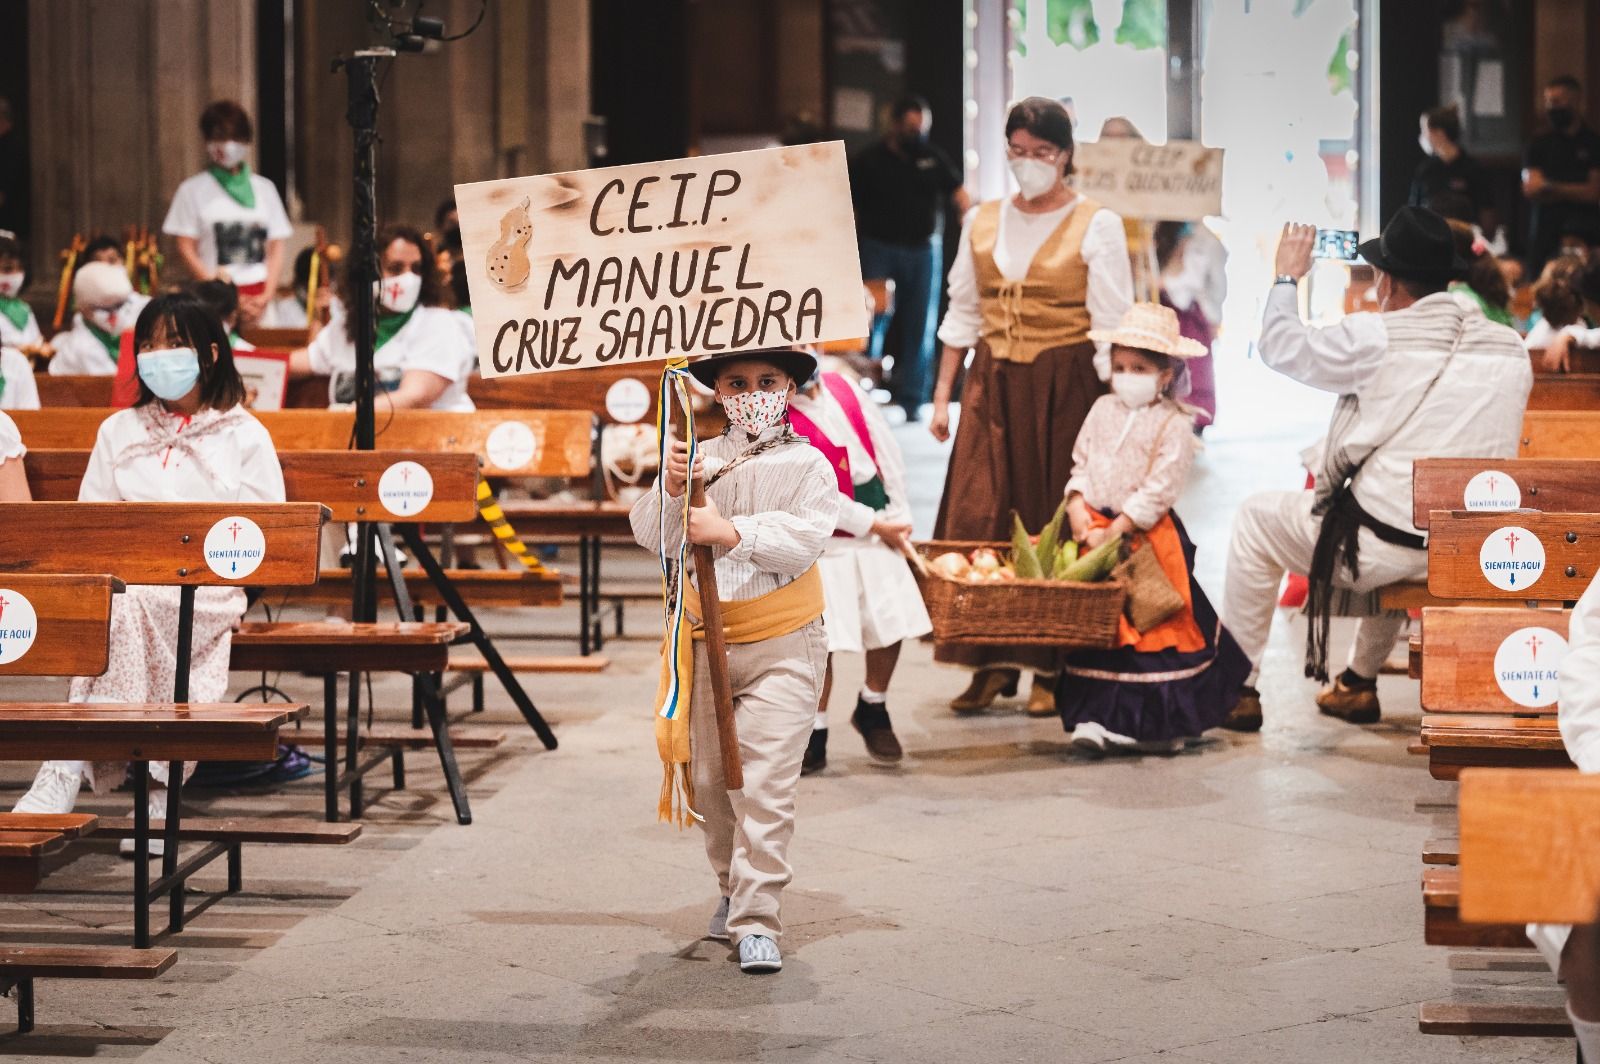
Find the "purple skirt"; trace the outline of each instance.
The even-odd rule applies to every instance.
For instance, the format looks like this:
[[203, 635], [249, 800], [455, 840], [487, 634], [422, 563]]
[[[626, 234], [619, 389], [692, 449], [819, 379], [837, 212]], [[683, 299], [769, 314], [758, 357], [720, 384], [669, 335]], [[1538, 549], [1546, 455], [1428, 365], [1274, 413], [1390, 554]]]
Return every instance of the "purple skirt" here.
[[1185, 554], [1194, 619], [1207, 640], [1205, 649], [1187, 653], [1174, 649], [1141, 652], [1129, 647], [1068, 653], [1056, 686], [1056, 705], [1068, 733], [1081, 723], [1094, 722], [1113, 733], [1146, 742], [1196, 737], [1223, 722], [1235, 706], [1252, 667], [1242, 650], [1224, 626], [1193, 576], [1195, 547], [1175, 513], [1172, 517]]

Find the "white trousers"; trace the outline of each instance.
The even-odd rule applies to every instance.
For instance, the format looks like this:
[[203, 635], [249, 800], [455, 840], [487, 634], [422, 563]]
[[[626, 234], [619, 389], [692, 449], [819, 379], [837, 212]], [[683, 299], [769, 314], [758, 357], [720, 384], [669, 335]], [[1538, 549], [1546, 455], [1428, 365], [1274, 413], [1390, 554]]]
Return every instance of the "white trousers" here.
[[[1310, 491], [1260, 493], [1247, 499], [1235, 516], [1230, 544], [1222, 619], [1255, 668], [1259, 668], [1268, 640], [1284, 572], [1308, 572], [1321, 520], [1311, 513], [1315, 495]], [[1334, 575], [1334, 586], [1365, 593], [1398, 582], [1426, 578], [1427, 553], [1385, 543], [1365, 528], [1359, 533], [1360, 580], [1352, 579], [1342, 565]], [[1361, 677], [1376, 678], [1406, 622], [1403, 617], [1376, 616], [1359, 619], [1347, 666]]]
[[827, 657], [827, 638], [819, 622], [795, 632], [762, 642], [728, 645], [729, 676], [744, 777], [743, 790], [729, 791], [725, 786], [705, 643], [696, 640], [691, 719], [691, 767], [696, 811], [702, 815], [706, 852], [723, 896], [731, 898], [726, 928], [734, 945], [751, 934], [781, 937], [780, 895], [793, 877], [786, 853], [794, 830], [795, 805], [801, 764], [818, 708]]

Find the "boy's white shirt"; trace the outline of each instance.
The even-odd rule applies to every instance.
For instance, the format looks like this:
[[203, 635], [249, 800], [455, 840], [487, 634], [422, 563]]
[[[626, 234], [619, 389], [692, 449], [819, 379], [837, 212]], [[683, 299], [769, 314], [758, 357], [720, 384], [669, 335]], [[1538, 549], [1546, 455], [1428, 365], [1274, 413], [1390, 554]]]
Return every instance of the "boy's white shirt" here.
[[4, 378], [5, 386], [0, 395], [0, 409], [27, 410], [40, 409], [41, 404], [30, 359], [14, 348], [0, 348], [0, 377]]
[[[719, 596], [727, 601], [755, 598], [781, 588], [806, 572], [816, 561], [834, 531], [840, 498], [836, 477], [819, 451], [805, 442], [779, 447], [733, 469], [707, 489], [709, 498], [741, 534], [736, 548], [713, 547]], [[707, 460], [708, 476], [745, 450], [786, 430], [782, 424], [753, 439], [737, 428], [699, 444]], [[650, 490], [637, 500], [629, 513], [632, 530], [639, 545], [654, 552], [662, 548], [660, 491]], [[667, 549], [674, 552], [681, 542], [684, 497], [666, 497]]]

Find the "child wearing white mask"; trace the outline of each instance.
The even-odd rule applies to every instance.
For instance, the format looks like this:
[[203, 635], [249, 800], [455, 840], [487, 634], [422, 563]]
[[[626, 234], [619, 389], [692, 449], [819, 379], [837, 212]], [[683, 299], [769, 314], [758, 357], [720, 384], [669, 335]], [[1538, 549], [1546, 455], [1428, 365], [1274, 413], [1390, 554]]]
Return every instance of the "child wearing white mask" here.
[[77, 311], [69, 328], [57, 334], [51, 342], [55, 352], [49, 366], [51, 375], [115, 375], [118, 366], [121, 338], [130, 329], [149, 298], [133, 292], [125, 267], [101, 261], [90, 261], [79, 268], [73, 281], [73, 298]]
[[[376, 341], [374, 364], [381, 406], [470, 412], [476, 408], [467, 394], [467, 383], [478, 361], [471, 337], [455, 322], [456, 314], [442, 306], [442, 291], [434, 254], [425, 236], [411, 227], [395, 226], [379, 236], [381, 277], [366, 298], [376, 300]], [[347, 310], [342, 321], [331, 323], [319, 331], [309, 346], [291, 356], [291, 373], [329, 375], [331, 405], [353, 402], [356, 364], [354, 310]], [[354, 294], [346, 291], [344, 300], [353, 307]]]
[[[101, 424], [79, 491], [79, 501], [192, 503], [284, 502], [284, 480], [270, 434], [242, 405], [245, 393], [221, 321], [205, 304], [190, 294], [166, 294], [153, 299], [136, 321], [133, 341], [140, 393], [136, 406], [114, 413]], [[103, 675], [72, 679], [71, 701], [133, 704], [169, 702], [173, 695], [179, 603], [179, 588], [129, 585], [112, 605], [109, 665]], [[246, 610], [245, 594], [240, 588], [202, 587], [196, 591], [189, 694], [192, 702], [222, 702], [228, 686], [232, 628]], [[85, 782], [101, 793], [117, 788], [125, 777], [125, 764], [52, 759], [41, 766], [30, 789], [14, 808], [20, 813], [70, 813]], [[166, 763], [151, 762], [150, 819], [166, 816]], [[163, 854], [161, 840], [152, 840], [151, 857]], [[130, 840], [122, 853], [133, 854]]]
[[284, 241], [294, 233], [274, 183], [252, 171], [246, 157], [253, 134], [250, 116], [234, 101], [216, 101], [206, 108], [199, 121], [205, 142], [208, 166], [179, 185], [162, 230], [175, 238], [179, 257], [196, 282], [223, 276], [239, 289], [241, 323], [252, 326], [262, 316], [282, 270]]
[[1185, 361], [1206, 354], [1203, 345], [1181, 336], [1176, 312], [1162, 304], [1135, 303], [1115, 331], [1090, 331], [1090, 338], [1112, 345], [1111, 394], [1097, 400], [1077, 437], [1065, 498], [1073, 536], [1087, 549], [1120, 534], [1135, 550], [1149, 545], [1166, 581], [1184, 602], [1163, 620], [1141, 616], [1142, 632], [1124, 616], [1117, 648], [1069, 653], [1056, 688], [1056, 706], [1075, 747], [1095, 757], [1110, 751], [1170, 754], [1227, 718], [1251, 666], [1192, 577], [1194, 547], [1172, 509], [1184, 486], [1200, 443], [1193, 432], [1194, 411], [1179, 400], [1186, 391]]
[[26, 254], [21, 242], [13, 233], [0, 229], [0, 346], [22, 349], [32, 349], [42, 344], [43, 337], [31, 306], [21, 297], [27, 283]]

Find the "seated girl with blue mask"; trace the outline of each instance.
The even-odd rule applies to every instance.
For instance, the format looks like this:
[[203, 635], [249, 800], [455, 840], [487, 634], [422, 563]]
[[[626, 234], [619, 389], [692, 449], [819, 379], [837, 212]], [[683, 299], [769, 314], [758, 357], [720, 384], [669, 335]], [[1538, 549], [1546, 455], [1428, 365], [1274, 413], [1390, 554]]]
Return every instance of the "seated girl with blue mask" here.
[[[192, 295], [173, 294], [156, 297], [140, 314], [133, 331], [140, 391], [137, 405], [111, 415], [101, 424], [79, 493], [80, 502], [281, 503], [285, 498], [283, 475], [269, 433], [242, 405], [245, 393], [223, 325], [214, 312]], [[103, 675], [72, 680], [71, 701], [125, 703], [169, 702], [174, 689], [179, 588], [131, 585], [113, 601], [109, 666]], [[247, 608], [243, 590], [233, 587], [201, 587], [196, 594], [189, 698], [194, 702], [220, 702], [226, 695], [232, 628]], [[100, 792], [113, 789], [124, 780], [125, 765], [51, 760], [41, 766], [31, 790], [15, 805], [16, 812], [70, 812], [84, 780]], [[165, 818], [165, 764], [151, 763], [150, 817]], [[159, 840], [152, 840], [152, 856], [160, 853]]]

